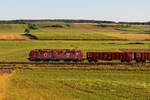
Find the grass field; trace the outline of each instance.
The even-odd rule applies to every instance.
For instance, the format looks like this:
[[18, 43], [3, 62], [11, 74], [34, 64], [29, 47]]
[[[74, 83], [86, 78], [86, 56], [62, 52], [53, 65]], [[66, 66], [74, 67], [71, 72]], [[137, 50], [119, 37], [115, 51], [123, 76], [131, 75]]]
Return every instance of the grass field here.
[[18, 72], [16, 72], [10, 79], [10, 83], [9, 81], [7, 85], [8, 87], [5, 96], [4, 100], [149, 100], [150, 98], [149, 92], [150, 86], [150, 81], [149, 76], [150, 72], [148, 71], [111, 71], [105, 70], [107, 71], [97, 70], [60, 70], [40, 69], [36, 69], [34, 70], [29, 70]]
[[[109, 40], [142, 40], [149, 39], [150, 37], [150, 35], [146, 33], [143, 33], [140, 31], [145, 30], [149, 30], [150, 28], [150, 26], [146, 25], [134, 25], [126, 27], [122, 25], [117, 25], [105, 24], [107, 25], [99, 24], [95, 24], [97, 25], [90, 23], [92, 24], [83, 24], [77, 23], [79, 24], [72, 23], [74, 24], [56, 23], [46, 23], [42, 24], [36, 24], [40, 27], [39, 28], [38, 30], [34, 30], [29, 33], [37, 37], [38, 39], [43, 40], [69, 40], [67, 39], [74, 40]], [[51, 27], [51, 25], [55, 25], [56, 24], [63, 26], [60, 28], [61, 27], [55, 28], [57, 27]], [[69, 25], [69, 27], [66, 27], [66, 25]], [[136, 38], [133, 37], [135, 36]]]
[[4, 35], [9, 34], [19, 34], [24, 33], [25, 27], [25, 25], [23, 24], [0, 24], [0, 35], [3, 34], [3, 35], [6, 34]]
[[[55, 22], [36, 22], [31, 24], [35, 24], [38, 28], [39, 29], [32, 30], [31, 28], [30, 33], [30, 34], [36, 37], [37, 39], [42, 40], [145, 40], [150, 39], [150, 37], [149, 33], [144, 33], [140, 31], [145, 30], [150, 30], [150, 26], [148, 25], [130, 25], [112, 24], [105, 24], [87, 23], [73, 23]], [[10, 35], [19, 34], [23, 34], [25, 29], [29, 25], [25, 24], [0, 24], [0, 37], [2, 37], [1, 34], [3, 35], [12, 34]], [[133, 37], [135, 36], [136, 38]], [[11, 38], [10, 39], [11, 41]]]
[[126, 40], [124, 39], [113, 36], [107, 36], [104, 34], [101, 33], [109, 33], [107, 32], [102, 30], [101, 32], [90, 29], [86, 30], [87, 29], [63, 29], [65, 28], [61, 29], [60, 28], [58, 29], [43, 29], [35, 30], [30, 33], [31, 34], [35, 36], [40, 40]]
[[134, 44], [134, 42], [124, 42], [116, 41], [116, 43], [112, 41], [111, 40], [109, 44], [108, 40], [105, 44], [105, 41], [90, 41], [92, 42], [86, 41], [0, 41], [0, 61], [29, 61], [27, 60], [30, 50], [35, 49], [79, 49], [85, 52], [83, 53], [86, 53], [88, 51], [119, 51], [119, 49], [123, 49], [138, 48], [149, 48], [149, 46], [148, 42], [145, 42], [145, 44], [143, 44], [144, 42], [140, 44]]

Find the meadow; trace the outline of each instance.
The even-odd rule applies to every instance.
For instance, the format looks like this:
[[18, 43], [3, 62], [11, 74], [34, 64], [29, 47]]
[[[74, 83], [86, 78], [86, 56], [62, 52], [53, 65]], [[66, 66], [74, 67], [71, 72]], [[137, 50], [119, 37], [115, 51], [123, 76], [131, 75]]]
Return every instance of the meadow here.
[[150, 98], [149, 92], [150, 86], [149, 71], [121, 71], [99, 70], [65, 70], [47, 69], [37, 68], [39, 69], [20, 71], [15, 72], [7, 84], [7, 89], [6, 93], [4, 97], [4, 100], [149, 100]]
[[[144, 33], [140, 31], [145, 30], [150, 30], [150, 26], [148, 25], [131, 25], [109, 24], [102, 24], [88, 23], [84, 24], [78, 23], [56, 23], [52, 22], [54, 23], [37, 23], [35, 24], [39, 27], [38, 28], [37, 30], [31, 30], [30, 34], [37, 37], [40, 40], [123, 40], [121, 41], [128, 40], [146, 40], [150, 38], [150, 37], [149, 33]], [[57, 27], [53, 27], [54, 25], [58, 25]]]
[[[29, 22], [31, 23], [21, 24], [0, 24], [0, 39], [8, 40], [13, 38], [14, 40], [20, 39], [24, 38], [22, 39], [26, 40], [26, 38], [22, 36], [21, 38], [21, 35], [25, 34], [25, 29], [29, 29], [29, 31], [28, 35], [30, 35], [37, 38], [34, 39], [43, 40], [110, 40], [108, 41], [112, 40], [117, 41], [117, 40], [124, 41], [130, 40], [130, 41], [134, 40], [135, 41], [140, 41], [149, 40], [150, 38], [149, 32], [141, 32], [144, 30], [150, 30], [150, 26], [148, 25], [136, 25], [120, 24], [116, 24], [92, 23], [73, 23], [55, 22]], [[13, 35], [18, 35], [20, 36], [15, 36], [13, 37]]]

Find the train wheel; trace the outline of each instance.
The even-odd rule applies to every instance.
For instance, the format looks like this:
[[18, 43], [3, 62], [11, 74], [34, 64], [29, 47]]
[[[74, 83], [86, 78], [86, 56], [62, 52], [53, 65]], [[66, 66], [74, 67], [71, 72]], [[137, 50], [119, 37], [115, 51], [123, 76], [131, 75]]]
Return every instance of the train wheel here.
[[34, 60], [34, 62], [40, 62], [42, 60]]
[[80, 62], [77, 60], [73, 60], [74, 63]]
[[136, 63], [140, 63], [140, 60], [136, 60]]
[[142, 63], [146, 63], [146, 60], [142, 60]]
[[94, 63], [97, 63], [98, 61], [99, 60], [94, 60]]
[[122, 63], [126, 61], [122, 60], [121, 60]]
[[69, 63], [71, 61], [69, 60], [64, 60], [64, 62]]
[[48, 63], [50, 61], [48, 60], [44, 60], [44, 63]]

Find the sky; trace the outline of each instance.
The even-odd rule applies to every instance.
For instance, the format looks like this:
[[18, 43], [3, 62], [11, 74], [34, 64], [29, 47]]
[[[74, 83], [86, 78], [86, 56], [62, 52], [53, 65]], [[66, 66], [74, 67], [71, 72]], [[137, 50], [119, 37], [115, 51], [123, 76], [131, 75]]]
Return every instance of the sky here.
[[117, 21], [136, 22], [143, 22], [150, 21], [150, 0], [0, 0], [0, 20], [7, 20], [26, 19], [81, 19], [98, 20], [102, 20]]

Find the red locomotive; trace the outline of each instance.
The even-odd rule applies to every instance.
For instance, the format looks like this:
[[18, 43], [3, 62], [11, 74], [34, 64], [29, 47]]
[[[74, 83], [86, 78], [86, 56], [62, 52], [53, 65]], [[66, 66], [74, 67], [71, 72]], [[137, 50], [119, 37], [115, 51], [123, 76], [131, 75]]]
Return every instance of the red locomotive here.
[[[76, 62], [83, 61], [84, 59], [84, 55], [82, 51], [80, 50], [54, 50], [44, 49], [46, 50], [42, 49], [37, 49], [30, 51], [29, 58], [30, 61], [58, 61], [62, 60], [67, 61], [72, 61]], [[135, 60], [137, 63], [142, 62], [144, 63], [145, 62], [148, 60], [150, 61], [150, 52], [87, 52], [86, 55], [86, 59], [90, 62], [95, 62], [95, 63], [99, 61], [97, 60], [107, 60], [105, 61], [120, 60], [122, 62], [132, 62], [130, 61]]]
[[83, 52], [80, 50], [51, 50], [45, 49], [47, 50], [41, 49], [36, 49], [31, 51], [30, 50], [29, 59], [31, 61], [57, 61], [61, 60], [68, 61], [82, 61], [83, 59]]

